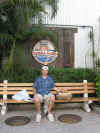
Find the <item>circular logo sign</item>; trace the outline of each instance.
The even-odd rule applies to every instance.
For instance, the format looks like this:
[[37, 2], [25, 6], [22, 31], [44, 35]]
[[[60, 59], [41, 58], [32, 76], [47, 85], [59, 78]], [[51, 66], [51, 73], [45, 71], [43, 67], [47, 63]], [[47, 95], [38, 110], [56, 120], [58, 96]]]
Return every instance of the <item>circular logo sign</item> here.
[[37, 42], [33, 48], [32, 53], [33, 57], [40, 63], [43, 64], [47, 64], [45, 63], [49, 64], [53, 62], [57, 57], [58, 53], [53, 46], [53, 45], [50, 41], [46, 40], [42, 40], [38, 42]]

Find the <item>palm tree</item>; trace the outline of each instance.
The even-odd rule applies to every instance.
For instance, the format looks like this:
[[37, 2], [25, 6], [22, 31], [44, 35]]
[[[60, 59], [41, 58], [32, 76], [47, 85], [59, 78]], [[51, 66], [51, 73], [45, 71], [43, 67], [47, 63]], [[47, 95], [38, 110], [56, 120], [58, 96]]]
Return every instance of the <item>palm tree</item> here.
[[[18, 45], [19, 41], [24, 41], [33, 37], [33, 38], [37, 39], [41, 39], [41, 37], [48, 36], [52, 38], [52, 34], [51, 33], [47, 31], [47, 29], [42, 26], [42, 24], [43, 16], [48, 13], [47, 12], [46, 7], [47, 5], [51, 7], [51, 9], [52, 13], [51, 18], [55, 17], [55, 16], [57, 12], [57, 6], [58, 0], [3, 0], [7, 2], [2, 2], [0, 5], [0, 48], [3, 48], [1, 49], [0, 50], [0, 59], [1, 57], [0, 63], [2, 60], [3, 53], [2, 50], [3, 49], [7, 48], [9, 52], [10, 49], [10, 52], [6, 53], [9, 57], [8, 70], [12, 63], [14, 51], [16, 44]], [[34, 25], [31, 24], [32, 20], [37, 20], [37, 23]], [[38, 35], [37, 33], [38, 30]]]

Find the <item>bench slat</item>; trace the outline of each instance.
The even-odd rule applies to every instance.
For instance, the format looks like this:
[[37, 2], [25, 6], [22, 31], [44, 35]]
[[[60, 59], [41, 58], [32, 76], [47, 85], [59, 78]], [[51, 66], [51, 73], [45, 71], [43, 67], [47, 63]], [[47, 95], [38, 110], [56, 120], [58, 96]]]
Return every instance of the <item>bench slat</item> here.
[[[83, 83], [55, 83], [56, 86], [83, 86]], [[34, 84], [32, 83], [8, 83], [8, 86], [32, 86]]]
[[[76, 87], [72, 86], [74, 87], [56, 87], [61, 89], [64, 90], [62, 89], [67, 90], [84, 90], [84, 87]], [[94, 87], [93, 86], [91, 87], [87, 87], [87, 89], [93, 89], [94, 91]]]
[[[80, 83], [56, 83], [56, 86], [75, 86], [73, 87], [78, 86], [83, 86], [84, 83], [82, 82]], [[86, 84], [89, 86], [94, 86], [95, 84], [91, 82]]]
[[3, 87], [3, 83], [0, 83], [0, 87]]
[[33, 88], [31, 87], [7, 87], [7, 91], [12, 91], [19, 90], [19, 91], [24, 89], [29, 90], [33, 90]]
[[[79, 83], [55, 83], [56, 86], [83, 86], [83, 82]], [[8, 83], [8, 86], [32, 86], [34, 84], [32, 83]], [[86, 84], [89, 86], [94, 86], [95, 84], [91, 82]], [[0, 83], [0, 86], [3, 86], [3, 83]]]
[[[9, 91], [8, 90], [7, 95], [14, 95], [20, 91]], [[28, 95], [29, 94], [33, 94], [33, 92], [31, 91], [28, 92], [27, 90]], [[1, 92], [0, 92], [0, 94], [5, 94]]]
[[[87, 91], [63, 91], [67, 93], [67, 92], [71, 92], [73, 94], [78, 94], [91, 93], [95, 93], [95, 90], [89, 90]], [[13, 91], [7, 91], [7, 95], [13, 95], [19, 92], [20, 91], [15, 91], [17, 90]], [[27, 91], [29, 95], [30, 93], [32, 96], [33, 92], [34, 91]], [[52, 91], [53, 94], [57, 94], [57, 92], [56, 91]], [[3, 96], [4, 92], [2, 91], [0, 91], [0, 95], [1, 93]]]
[[[87, 91], [64, 91], [64, 93], [71, 92], [73, 94], [78, 94], [91, 93], [95, 93], [95, 90], [89, 90]], [[53, 94], [57, 94], [57, 92], [53, 91], [52, 92]]]
[[33, 83], [8, 83], [8, 86], [28, 86], [32, 87]]
[[[28, 86], [24, 87], [26, 86], [19, 87], [15, 87], [11, 86], [13, 87], [7, 87], [7, 90], [23, 90], [24, 89], [28, 90], [32, 90], [34, 89], [30, 86], [31, 87]], [[61, 89], [64, 90], [84, 90], [84, 87], [73, 87], [75, 86], [71, 87], [62, 87], [58, 86], [60, 87], [56, 87]], [[93, 89], [94, 90], [95, 89], [92, 85], [91, 87], [87, 87], [88, 90], [92, 90]], [[4, 88], [2, 87], [0, 87], [0, 91], [4, 90]]]
[[64, 103], [63, 102], [65, 103], [66, 102], [80, 102], [93, 101], [98, 101], [98, 98], [94, 97], [90, 97], [88, 98], [73, 98], [70, 100], [58, 100], [54, 101], [58, 103], [60, 102]]
[[[60, 103], [73, 102], [81, 102], [85, 101], [83, 102], [88, 101], [98, 101], [98, 98], [92, 97], [87, 98], [89, 99], [85, 98], [73, 98], [70, 100], [57, 100], [54, 102], [59, 103], [60, 101]], [[19, 100], [21, 101], [8, 99], [4, 101], [6, 102], [4, 103], [34, 103], [32, 100], [28, 101]], [[4, 100], [0, 99], [0, 103], [3, 103], [3, 101]]]

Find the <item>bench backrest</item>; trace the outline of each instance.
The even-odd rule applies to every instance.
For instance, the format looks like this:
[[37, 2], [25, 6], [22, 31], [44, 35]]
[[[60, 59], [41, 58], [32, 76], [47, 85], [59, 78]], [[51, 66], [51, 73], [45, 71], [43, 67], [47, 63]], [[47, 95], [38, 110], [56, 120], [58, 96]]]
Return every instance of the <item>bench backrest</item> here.
[[[81, 82], [83, 83], [56, 83], [56, 87], [61, 89], [65, 92], [69, 91], [70, 92], [73, 94], [78, 94], [91, 93], [95, 93], [95, 84], [93, 83], [85, 83]], [[28, 91], [27, 92], [31, 95], [33, 95], [33, 91], [32, 84], [34, 83], [5, 83], [7, 84], [3, 83], [0, 83], [0, 95], [7, 93], [7, 95], [13, 95], [20, 91], [24, 89]], [[51, 91], [55, 94], [57, 93], [55, 91]]]

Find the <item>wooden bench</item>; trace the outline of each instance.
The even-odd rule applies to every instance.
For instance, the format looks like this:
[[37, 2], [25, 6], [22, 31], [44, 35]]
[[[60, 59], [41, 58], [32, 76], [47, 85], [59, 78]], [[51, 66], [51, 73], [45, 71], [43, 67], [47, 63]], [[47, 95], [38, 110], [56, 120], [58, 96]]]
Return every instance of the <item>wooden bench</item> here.
[[[59, 99], [61, 100], [56, 99], [55, 103], [56, 102], [57, 103], [76, 102], [83, 102], [84, 104], [84, 109], [88, 112], [92, 111], [91, 110], [89, 106], [89, 103], [92, 103], [94, 101], [98, 101], [98, 99], [95, 95], [95, 87], [94, 83], [87, 83], [86, 79], [84, 82], [80, 83], [56, 83], [56, 87], [62, 89], [66, 94], [66, 92], [70, 92], [72, 95], [72, 99], [68, 100]], [[4, 83], [0, 83], [0, 103], [2, 107], [1, 112], [3, 114], [5, 114], [7, 106], [7, 104], [12, 103], [12, 104], [17, 103], [33, 103], [33, 101], [32, 100], [28, 101], [18, 100], [14, 100], [12, 99], [12, 95], [13, 95], [24, 89], [27, 90], [28, 94], [32, 97], [33, 97], [33, 94], [32, 83], [9, 83], [6, 81], [2, 82]], [[53, 90], [52, 93], [56, 95], [57, 95], [57, 92]]]

